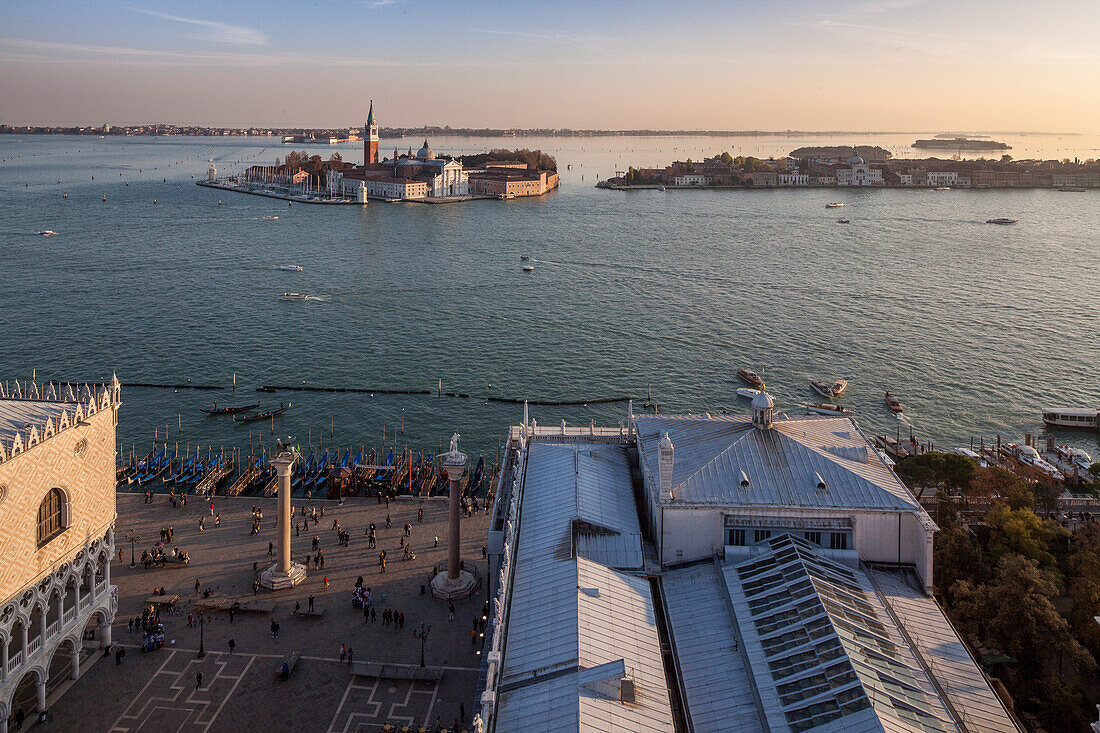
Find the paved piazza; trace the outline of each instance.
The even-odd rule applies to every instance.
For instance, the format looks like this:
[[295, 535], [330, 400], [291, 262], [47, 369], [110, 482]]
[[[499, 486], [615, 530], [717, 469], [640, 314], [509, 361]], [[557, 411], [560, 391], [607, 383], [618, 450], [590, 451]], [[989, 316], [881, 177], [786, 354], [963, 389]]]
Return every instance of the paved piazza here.
[[[384, 723], [434, 728], [437, 716], [446, 727], [460, 715], [460, 702], [464, 702], [468, 727], [480, 660], [471, 641], [472, 620], [480, 616], [485, 599], [486, 562], [481, 558], [489, 519], [485, 512], [463, 519], [463, 559], [476, 567], [484, 582], [478, 597], [457, 603], [455, 621], [448, 621], [447, 604], [420, 593], [434, 566], [446, 564], [446, 500], [432, 499], [377, 504], [374, 499], [313, 503], [325, 516], [293, 540], [293, 560], [303, 562], [316, 535], [325, 559], [324, 571], [311, 568], [306, 582], [291, 590], [253, 595], [253, 561], [261, 570], [271, 563], [267, 543], [275, 540], [276, 499], [215, 498], [215, 511], [221, 513], [221, 526], [216, 528], [207, 504], [192, 500], [185, 508], [172, 508], [164, 494], [145, 505], [141, 495], [119, 493], [116, 537], [125, 559], [113, 558], [112, 581], [119, 587], [119, 611], [113, 639], [127, 648], [125, 662], [117, 666], [113, 656], [102, 658], [48, 708], [53, 729], [82, 730], [122, 733], [177, 731], [192, 733], [282, 730], [328, 732], [379, 731]], [[420, 642], [412, 633], [423, 623], [432, 625], [426, 648], [426, 666], [443, 669], [439, 682], [390, 680], [355, 675], [338, 657], [341, 644], [353, 648], [354, 660], [413, 666], [419, 665]], [[207, 612], [204, 633], [206, 656], [199, 660], [200, 630], [186, 625], [196, 599], [195, 580], [218, 596], [275, 603], [273, 613], [238, 613], [231, 624], [226, 612]], [[160, 586], [179, 596], [178, 612], [160, 614], [167, 633], [164, 648], [142, 654], [140, 633], [127, 630], [127, 619], [140, 616], [146, 599]], [[137, 532], [136, 557], [159, 540], [160, 528], [174, 527], [173, 545], [189, 553], [191, 564], [178, 569], [130, 568], [129, 530]], [[365, 624], [362, 611], [351, 606], [351, 592], [359, 574], [372, 592], [378, 621]], [[311, 593], [324, 611], [322, 618], [305, 619], [292, 616], [296, 600], [305, 609]], [[297, 651], [302, 658], [288, 682], [275, 680], [282, 658]], [[405, 613], [404, 629], [383, 626], [382, 611], [388, 607]], [[400, 540], [405, 522], [411, 524], [414, 560], [403, 560]], [[263, 506], [261, 534], [250, 535], [252, 505]], [[372, 520], [377, 525], [378, 549], [368, 550], [365, 529]], [[351, 535], [349, 547], [339, 547], [333, 518]], [[383, 547], [387, 552], [387, 573], [380, 575], [376, 557]], [[272, 618], [280, 623], [279, 639], [269, 633]], [[301, 500], [295, 500], [295, 521], [302, 524]], [[417, 523], [417, 507], [424, 506], [424, 521]], [[198, 518], [205, 517], [206, 531], [198, 531]], [[391, 514], [392, 529], [385, 529], [386, 512]], [[227, 642], [236, 641], [232, 657]]]

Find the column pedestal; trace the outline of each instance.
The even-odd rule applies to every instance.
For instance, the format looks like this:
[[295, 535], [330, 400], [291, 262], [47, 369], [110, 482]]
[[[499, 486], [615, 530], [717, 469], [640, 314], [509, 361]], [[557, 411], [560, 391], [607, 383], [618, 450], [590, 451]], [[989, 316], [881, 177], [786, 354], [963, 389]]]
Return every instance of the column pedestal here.
[[260, 586], [273, 591], [294, 587], [304, 581], [307, 575], [307, 570], [302, 564], [291, 562], [291, 476], [293, 465], [298, 457], [294, 451], [284, 449], [271, 461], [278, 475], [278, 512], [277, 516], [278, 540], [277, 562], [260, 574]]
[[469, 572], [461, 569], [460, 548], [461, 544], [460, 531], [460, 506], [461, 480], [466, 464], [466, 455], [457, 450], [457, 435], [452, 440], [451, 452], [442, 455], [442, 468], [449, 480], [448, 566], [446, 571], [438, 573], [431, 581], [433, 596], [446, 600], [456, 600], [470, 597], [477, 591], [478, 580]]

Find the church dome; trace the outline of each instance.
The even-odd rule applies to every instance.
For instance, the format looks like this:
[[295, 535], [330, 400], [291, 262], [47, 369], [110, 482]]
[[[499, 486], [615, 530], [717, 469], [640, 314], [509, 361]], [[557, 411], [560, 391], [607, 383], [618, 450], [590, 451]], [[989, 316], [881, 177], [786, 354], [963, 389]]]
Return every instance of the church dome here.
[[864, 159], [858, 155], [857, 151], [853, 148], [853, 154], [847, 161], [849, 165], [861, 165], [865, 163]]
[[766, 392], [762, 391], [753, 397], [752, 406], [755, 409], [774, 409], [774, 400], [771, 395]]
[[427, 140], [425, 140], [422, 148], [417, 152], [416, 157], [421, 160], [435, 160], [435, 154], [429, 146]]

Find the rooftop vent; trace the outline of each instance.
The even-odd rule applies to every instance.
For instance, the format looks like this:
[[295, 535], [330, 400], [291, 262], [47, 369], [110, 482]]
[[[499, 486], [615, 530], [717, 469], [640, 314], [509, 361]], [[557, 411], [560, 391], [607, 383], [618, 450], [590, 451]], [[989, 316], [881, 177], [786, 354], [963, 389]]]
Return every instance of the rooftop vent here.
[[824, 478], [817, 472], [815, 472], [815, 477], [817, 481], [816, 485], [818, 490], [826, 491], [828, 487]]
[[740, 472], [741, 481], [740, 479], [740, 485], [743, 489], [749, 487], [750, 483], [749, 477], [747, 475], [742, 469]]
[[620, 680], [620, 702], [625, 703], [634, 703], [636, 699], [634, 679], [625, 677]]

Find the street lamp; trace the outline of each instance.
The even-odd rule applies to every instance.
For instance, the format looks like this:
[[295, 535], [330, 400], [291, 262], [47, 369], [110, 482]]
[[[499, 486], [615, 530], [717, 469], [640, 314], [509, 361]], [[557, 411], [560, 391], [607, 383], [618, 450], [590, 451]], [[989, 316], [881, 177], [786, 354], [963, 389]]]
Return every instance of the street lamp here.
[[201, 659], [205, 656], [204, 639], [204, 622], [205, 612], [201, 612], [199, 617], [200, 635], [200, 647], [196, 656], [196, 657]]
[[430, 633], [431, 626], [422, 623], [419, 630], [415, 629], [413, 631], [414, 637], [419, 638], [421, 642], [420, 668], [425, 667], [425, 642]]
[[136, 542], [140, 540], [140, 537], [136, 535], [134, 530], [130, 529], [127, 538], [131, 544], [131, 558], [130, 567], [135, 567], [136, 563], [135, 558], [135, 548]]

